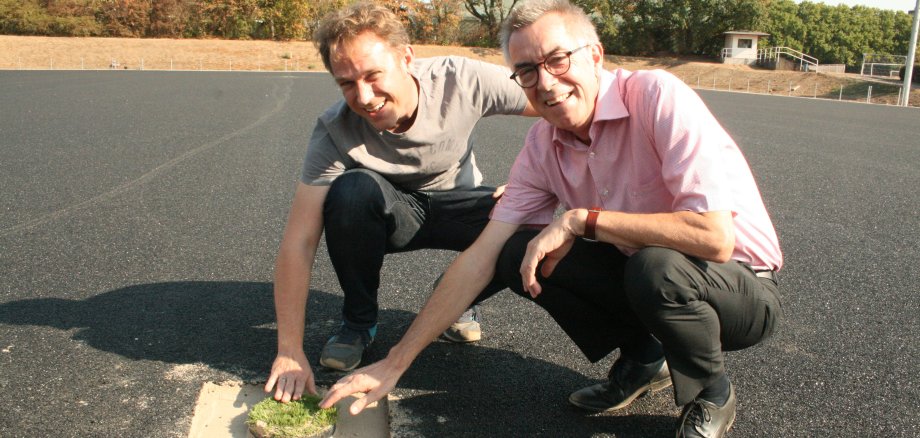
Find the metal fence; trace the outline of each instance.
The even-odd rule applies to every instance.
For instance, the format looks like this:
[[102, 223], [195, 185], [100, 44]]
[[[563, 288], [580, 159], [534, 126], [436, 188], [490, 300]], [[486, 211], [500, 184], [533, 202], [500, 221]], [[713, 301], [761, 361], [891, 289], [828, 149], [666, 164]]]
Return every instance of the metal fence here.
[[261, 59], [223, 57], [177, 58], [118, 58], [82, 57], [78, 56], [68, 57], [32, 57], [0, 58], [0, 70], [147, 70], [170, 71], [324, 71], [323, 63], [314, 59], [300, 59], [293, 57], [287, 59], [269, 58]]
[[[693, 88], [710, 90], [817, 99], [833, 100], [888, 105], [896, 105], [900, 98], [902, 90], [900, 85], [847, 80], [842, 79], [834, 85], [829, 85], [825, 82], [815, 80], [808, 77], [817, 73], [813, 73], [795, 81], [785, 80], [738, 78], [721, 75], [691, 75], [679, 76], [680, 79]], [[909, 105], [915, 106], [920, 105], [920, 99], [914, 97], [914, 103]]]

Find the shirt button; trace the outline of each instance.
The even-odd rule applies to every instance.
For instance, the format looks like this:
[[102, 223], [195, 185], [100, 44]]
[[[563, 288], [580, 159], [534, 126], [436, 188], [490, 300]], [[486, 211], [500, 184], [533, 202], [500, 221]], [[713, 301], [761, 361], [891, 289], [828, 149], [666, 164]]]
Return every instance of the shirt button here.
[[595, 152], [590, 152], [589, 154], [589, 158], [593, 159], [595, 156]]
[[604, 189], [602, 193], [602, 196], [607, 196], [609, 192], [608, 189]]

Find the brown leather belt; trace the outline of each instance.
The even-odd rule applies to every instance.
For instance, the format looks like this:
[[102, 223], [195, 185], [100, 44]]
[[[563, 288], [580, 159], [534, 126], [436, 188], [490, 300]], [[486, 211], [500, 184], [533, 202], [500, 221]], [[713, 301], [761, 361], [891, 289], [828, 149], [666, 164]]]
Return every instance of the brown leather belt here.
[[754, 272], [757, 277], [764, 278], [768, 279], [778, 284], [777, 276], [775, 271], [769, 270], [762, 270]]

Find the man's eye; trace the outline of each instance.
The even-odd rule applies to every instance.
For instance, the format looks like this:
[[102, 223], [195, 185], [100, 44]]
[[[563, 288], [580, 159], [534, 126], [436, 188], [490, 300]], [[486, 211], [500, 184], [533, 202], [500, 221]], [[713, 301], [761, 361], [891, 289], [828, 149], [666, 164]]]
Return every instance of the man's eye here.
[[517, 77], [523, 78], [531, 75], [536, 71], [536, 67], [531, 66], [529, 67], [522, 68], [517, 71]]
[[563, 66], [566, 62], [568, 57], [565, 55], [555, 55], [546, 59], [546, 64], [552, 67], [558, 67]]

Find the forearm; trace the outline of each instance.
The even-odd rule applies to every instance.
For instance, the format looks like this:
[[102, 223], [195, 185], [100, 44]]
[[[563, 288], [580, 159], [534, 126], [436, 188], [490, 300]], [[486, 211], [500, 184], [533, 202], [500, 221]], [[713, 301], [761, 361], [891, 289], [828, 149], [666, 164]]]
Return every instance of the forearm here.
[[302, 350], [305, 323], [306, 307], [312, 267], [313, 255], [299, 250], [282, 247], [279, 251], [275, 268], [274, 299], [278, 330], [278, 352]]
[[387, 359], [402, 370], [407, 369], [416, 356], [466, 310], [494, 275], [495, 261], [492, 257], [483, 258], [478, 255], [464, 252], [450, 265], [442, 280], [399, 343], [391, 349]]
[[[595, 234], [598, 240], [629, 248], [642, 248], [650, 246], [667, 247], [688, 255], [712, 261], [723, 262], [731, 258], [734, 247], [734, 234], [730, 211], [720, 212], [699, 213], [684, 211], [668, 213], [640, 214], [611, 211], [602, 211], [598, 217], [595, 230]], [[565, 219], [575, 234], [580, 236], [584, 235], [585, 225], [588, 212], [585, 208], [567, 211]]]

